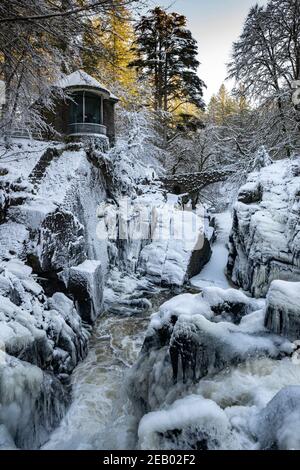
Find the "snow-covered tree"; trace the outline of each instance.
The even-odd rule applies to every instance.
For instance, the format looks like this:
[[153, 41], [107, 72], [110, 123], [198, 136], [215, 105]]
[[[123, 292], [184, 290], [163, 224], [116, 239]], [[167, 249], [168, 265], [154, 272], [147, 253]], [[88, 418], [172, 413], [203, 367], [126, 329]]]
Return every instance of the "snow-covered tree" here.
[[134, 51], [138, 58], [131, 63], [131, 66], [136, 68], [141, 75], [141, 79], [150, 78], [154, 90], [153, 103], [154, 109], [172, 113], [182, 105], [186, 103], [191, 103], [201, 110], [204, 106], [203, 99], [203, 90], [204, 84], [197, 74], [199, 63], [197, 59], [198, 48], [197, 43], [186, 26], [186, 17], [177, 13], [168, 13], [159, 7], [149, 12], [148, 16], [143, 16], [137, 24], [135, 30], [137, 38], [135, 42]]
[[245, 23], [243, 32], [238, 41], [234, 42], [232, 60], [229, 66], [229, 75], [236, 80], [238, 85], [243, 87], [243, 92], [256, 103], [266, 119], [265, 134], [268, 134], [271, 145], [276, 156], [291, 156], [293, 152], [300, 150], [299, 132], [299, 116], [292, 103], [293, 81], [299, 79], [300, 69], [300, 5], [298, 0], [270, 0], [265, 7], [256, 6], [251, 9]]
[[109, 12], [107, 15], [94, 17], [88, 20], [89, 24], [83, 36], [83, 44], [82, 61], [84, 70], [102, 82], [107, 84], [121, 99], [123, 104], [130, 104], [139, 100], [139, 88], [136, 71], [132, 68], [128, 67], [129, 63], [133, 61], [135, 57], [131, 48], [135, 38], [133, 26], [133, 17], [131, 9], [128, 6], [126, 0], [120, 0]]
[[3, 108], [0, 130], [3, 134], [13, 127], [20, 126], [35, 129], [42, 129], [46, 127], [42, 111], [52, 108], [54, 97], [53, 82], [64, 74], [72, 71], [80, 66], [81, 54], [84, 46], [82, 38], [89, 25], [90, 16], [107, 17], [120, 3], [129, 5], [137, 0], [104, 0], [100, 1], [92, 0], [33, 0], [29, 2], [25, 0], [3, 0], [0, 4], [0, 77], [5, 83], [5, 105]]

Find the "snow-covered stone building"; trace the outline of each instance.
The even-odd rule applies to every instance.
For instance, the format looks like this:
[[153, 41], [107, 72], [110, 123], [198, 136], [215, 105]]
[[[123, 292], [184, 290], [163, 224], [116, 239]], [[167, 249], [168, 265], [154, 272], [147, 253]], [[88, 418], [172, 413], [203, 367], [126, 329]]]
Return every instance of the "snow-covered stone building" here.
[[77, 70], [56, 83], [55, 86], [64, 90], [70, 97], [70, 99], [64, 100], [58, 100], [54, 111], [48, 114], [47, 119], [54, 129], [60, 133], [60, 135], [69, 137], [90, 136], [106, 136], [109, 140], [110, 144], [113, 145], [115, 140], [115, 105], [119, 99], [109, 91], [105, 86], [82, 70]]

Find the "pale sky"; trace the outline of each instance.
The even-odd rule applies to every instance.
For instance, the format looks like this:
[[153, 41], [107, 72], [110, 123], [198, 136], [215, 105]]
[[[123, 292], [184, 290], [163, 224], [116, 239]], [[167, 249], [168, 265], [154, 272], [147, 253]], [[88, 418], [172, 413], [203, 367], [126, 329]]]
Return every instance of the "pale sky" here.
[[[212, 94], [216, 93], [219, 89], [226, 76], [226, 64], [229, 60], [230, 56], [232, 43], [237, 39], [242, 31], [243, 23], [249, 11], [250, 7], [256, 4], [263, 5], [267, 3], [267, 0], [150, 0], [150, 4], [154, 6], [170, 7], [169, 11], [174, 11], [184, 14], [188, 20], [188, 26], [199, 45], [199, 60], [201, 63], [199, 70], [199, 75], [205, 82], [208, 88], [205, 92], [205, 100], [208, 102]], [[230, 89], [230, 83], [226, 84]]]

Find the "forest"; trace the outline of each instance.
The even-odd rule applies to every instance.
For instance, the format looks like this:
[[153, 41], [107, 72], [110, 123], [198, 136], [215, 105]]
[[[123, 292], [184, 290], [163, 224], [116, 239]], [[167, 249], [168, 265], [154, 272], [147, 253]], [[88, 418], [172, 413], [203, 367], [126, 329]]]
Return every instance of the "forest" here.
[[121, 99], [121, 110], [147, 116], [149, 127], [155, 136], [153, 140], [162, 154], [163, 165], [169, 173], [185, 172], [191, 163], [195, 172], [222, 166], [234, 171], [236, 163], [245, 176], [253, 167], [252, 157], [264, 145], [274, 159], [289, 157], [299, 151], [299, 115], [292, 99], [299, 79], [299, 2], [269, 2], [266, 7], [253, 7], [245, 22], [242, 35], [233, 45], [232, 59], [228, 66], [228, 77], [235, 79], [235, 89], [231, 92], [221, 82], [219, 92], [205, 105], [203, 99], [203, 89], [206, 85], [198, 76], [198, 46], [187, 26], [187, 20], [183, 15], [167, 12], [158, 7], [149, 11], [142, 1], [129, 1], [75, 2], [67, 1], [55, 2], [23, 2], [17, 1], [1, 2], [1, 75], [5, 84], [5, 105], [2, 111], [1, 134], [17, 126], [29, 126], [37, 133], [47, 126], [41, 111], [52, 107], [56, 91], [50, 77], [58, 77], [80, 68], [110, 87]]
[[168, 5], [146, 0], [0, 0], [0, 450], [174, 450], [196, 452], [206, 450], [300, 450], [300, 26], [300, 0], [265, 0], [251, 6], [231, 49], [224, 80], [220, 77], [219, 90], [211, 94], [211, 84], [203, 80], [201, 51], [209, 51], [210, 45], [197, 42], [189, 19], [175, 3]]

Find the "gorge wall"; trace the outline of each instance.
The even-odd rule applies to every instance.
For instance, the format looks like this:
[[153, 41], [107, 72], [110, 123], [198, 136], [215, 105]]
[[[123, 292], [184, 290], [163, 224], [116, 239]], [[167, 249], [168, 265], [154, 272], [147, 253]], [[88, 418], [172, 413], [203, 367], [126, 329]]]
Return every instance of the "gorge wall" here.
[[234, 207], [233, 214], [233, 226], [230, 241], [230, 253], [228, 265], [228, 273], [235, 284], [250, 292], [254, 297], [265, 297], [272, 280], [300, 281], [300, 158], [293, 160], [287, 160], [276, 162], [250, 175], [246, 184], [240, 189], [237, 202]]
[[[106, 154], [93, 142], [66, 145], [44, 142], [16, 140], [8, 151], [0, 166], [0, 343], [2, 351], [0, 373], [0, 446], [8, 447], [37, 448], [45, 442], [50, 432], [60, 421], [68, 406], [70, 397], [69, 378], [74, 368], [87, 355], [89, 332], [94, 322], [105, 309], [118, 314], [130, 314], [148, 309], [150, 304], [147, 297], [162, 285], [180, 287], [211, 257], [210, 241], [212, 234], [208, 220], [200, 219], [199, 232], [191, 243], [182, 242], [176, 251], [167, 239], [161, 243], [156, 235], [160, 226], [160, 214], [167, 208], [172, 216], [177, 201], [167, 201], [166, 195], [157, 182], [152, 184], [153, 171], [138, 161], [130, 159], [124, 150], [118, 148]], [[152, 253], [159, 249], [162, 256], [154, 266]], [[199, 236], [202, 242], [195, 251]], [[117, 233], [109, 234], [113, 226]], [[166, 224], [169, 231], [170, 216]], [[120, 238], [122, 230], [126, 236]]]

